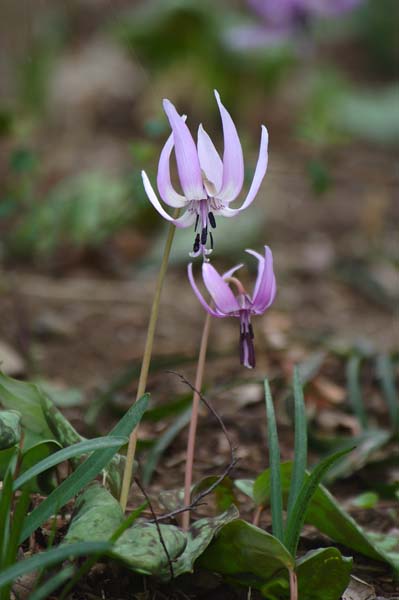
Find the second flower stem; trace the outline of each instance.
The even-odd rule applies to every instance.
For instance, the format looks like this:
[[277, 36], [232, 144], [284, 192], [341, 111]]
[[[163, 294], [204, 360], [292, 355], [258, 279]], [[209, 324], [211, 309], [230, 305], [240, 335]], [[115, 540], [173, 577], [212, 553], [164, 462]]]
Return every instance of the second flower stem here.
[[[203, 329], [200, 346], [194, 387], [196, 391], [194, 391], [192, 403], [192, 409], [187, 446], [185, 474], [184, 495], [184, 505], [187, 506], [190, 504], [192, 479], [193, 477], [193, 468], [197, 427], [200, 399], [200, 394], [202, 386], [206, 356], [210, 327], [211, 315], [207, 313]], [[190, 511], [188, 510], [182, 514], [182, 527], [184, 531], [188, 530], [190, 522]]]
[[[136, 401], [145, 393], [147, 382], [151, 358], [156, 327], [159, 311], [161, 293], [167, 269], [171, 249], [175, 232], [175, 225], [170, 222], [161, 265], [159, 272], [150, 315], [145, 346], [136, 396]], [[121, 509], [125, 512], [131, 485], [134, 460], [137, 442], [138, 430], [138, 425], [130, 434], [123, 477], [120, 499]], [[180, 212], [178, 208], [173, 216], [176, 218]]]

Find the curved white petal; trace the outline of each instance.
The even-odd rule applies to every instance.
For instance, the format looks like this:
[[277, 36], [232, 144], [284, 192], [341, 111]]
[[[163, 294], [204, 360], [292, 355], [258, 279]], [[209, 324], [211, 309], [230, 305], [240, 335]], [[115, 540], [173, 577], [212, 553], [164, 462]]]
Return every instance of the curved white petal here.
[[215, 317], [222, 318], [226, 316], [226, 315], [220, 313], [212, 308], [205, 300], [203, 296], [197, 286], [193, 276], [192, 269], [192, 263], [189, 263], [188, 268], [188, 277], [192, 288], [198, 299], [206, 311]]
[[[262, 125], [261, 141], [258, 159], [252, 183], [249, 190], [246, 198], [241, 207], [235, 209], [231, 209], [227, 207], [222, 208], [215, 212], [215, 214], [219, 214], [226, 217], [234, 217], [240, 212], [246, 209], [254, 200], [258, 192], [267, 169], [268, 159], [268, 133], [266, 127]], [[218, 199], [224, 200], [218, 195]]]
[[[210, 137], [204, 129], [201, 123], [198, 130], [197, 144], [198, 154], [201, 168], [205, 176], [204, 184], [210, 196], [214, 196], [221, 190], [223, 174], [223, 163]], [[208, 182], [212, 184], [210, 187]]]
[[252, 295], [252, 298], [255, 298], [259, 290], [259, 289], [263, 274], [265, 260], [263, 256], [257, 252], [251, 249], [246, 249], [246, 252], [254, 256], [258, 261], [259, 262], [258, 267], [258, 272], [256, 281]]
[[195, 218], [195, 214], [190, 211], [186, 211], [182, 216], [177, 219], [174, 218], [166, 212], [160, 203], [152, 186], [145, 171], [142, 171], [141, 175], [142, 175], [143, 184], [147, 195], [150, 201], [154, 207], [163, 218], [170, 222], [174, 223], [177, 227], [182, 228], [190, 226], [194, 222]]
[[242, 188], [244, 177], [244, 166], [243, 155], [241, 145], [236, 128], [228, 112], [221, 102], [218, 92], [214, 91], [218, 105], [222, 121], [224, 140], [223, 167], [223, 173], [222, 186], [217, 196], [222, 202], [227, 203], [233, 201], [239, 194]]
[[265, 245], [265, 255], [263, 260], [259, 265], [259, 273], [255, 288], [256, 289], [252, 299], [253, 309], [257, 312], [264, 312], [274, 299], [275, 291], [275, 279], [273, 269], [273, 258], [272, 253], [269, 247]]
[[[176, 192], [172, 186], [170, 174], [170, 158], [171, 152], [174, 146], [174, 137], [172, 133], [167, 140], [162, 150], [159, 160], [157, 178], [157, 184], [160, 195], [164, 202], [170, 206], [175, 207], [183, 207], [187, 202], [186, 198], [182, 195]], [[186, 118], [186, 115], [182, 116], [182, 118], [185, 122]]]
[[163, 106], [171, 126], [173, 133], [177, 166], [180, 181], [185, 197], [189, 200], [197, 200], [204, 199], [206, 196], [203, 184], [201, 170], [196, 145], [187, 126], [170, 101], [165, 99], [163, 102]]

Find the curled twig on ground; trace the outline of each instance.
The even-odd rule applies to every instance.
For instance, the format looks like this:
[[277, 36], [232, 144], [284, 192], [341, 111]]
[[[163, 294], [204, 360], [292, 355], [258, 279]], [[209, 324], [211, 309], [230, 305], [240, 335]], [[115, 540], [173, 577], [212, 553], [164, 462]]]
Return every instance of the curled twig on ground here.
[[166, 371], [172, 374], [176, 375], [180, 378], [182, 382], [189, 386], [191, 390], [197, 393], [202, 401], [215, 418], [220, 426], [228, 442], [230, 450], [230, 462], [219, 477], [207, 488], [198, 494], [189, 505], [183, 506], [168, 513], [156, 517], [157, 521], [171, 519], [184, 512], [192, 510], [201, 505], [204, 498], [213, 492], [216, 487], [228, 476], [239, 460], [235, 455], [235, 450], [226, 428], [220, 416], [214, 408], [201, 392], [194, 387], [183, 375], [174, 371]]

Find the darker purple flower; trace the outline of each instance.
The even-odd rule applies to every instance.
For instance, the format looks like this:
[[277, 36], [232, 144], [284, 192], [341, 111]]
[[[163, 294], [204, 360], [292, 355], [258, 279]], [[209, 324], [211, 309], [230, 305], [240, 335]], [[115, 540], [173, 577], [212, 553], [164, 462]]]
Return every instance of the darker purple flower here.
[[247, 0], [249, 5], [260, 19], [257, 24], [234, 27], [227, 35], [228, 42], [235, 47], [247, 49], [280, 45], [298, 35], [306, 37], [309, 27], [316, 19], [337, 17], [354, 9], [354, 8], [364, 0]]
[[[273, 268], [273, 259], [270, 247], [266, 246], [264, 256], [252, 250], [246, 250], [258, 260], [258, 274], [252, 296], [246, 291], [240, 280], [233, 276], [235, 272], [243, 266], [242, 264], [236, 266], [221, 276], [211, 264], [204, 262], [202, 266], [202, 274], [204, 283], [213, 301], [214, 307], [207, 303], [196, 284], [192, 272], [192, 262], [188, 266], [188, 276], [192, 287], [200, 302], [207, 312], [215, 317], [222, 318], [232, 316], [240, 319], [240, 363], [251, 369], [255, 366], [254, 335], [250, 316], [264, 313], [274, 301], [276, 290], [276, 283]], [[235, 287], [235, 294], [232, 290], [231, 286]]]
[[[161, 153], [158, 168], [157, 183], [160, 196], [168, 206], [185, 209], [182, 216], [176, 220], [164, 210], [145, 172], [142, 173], [143, 182], [148, 198], [162, 217], [180, 227], [187, 227], [195, 224], [195, 240], [191, 256], [206, 255], [212, 251], [213, 243], [211, 229], [216, 228], [216, 216], [232, 217], [237, 215], [251, 204], [256, 196], [267, 169], [268, 155], [268, 135], [266, 127], [262, 125], [260, 149], [253, 180], [245, 200], [239, 209], [230, 208], [229, 204], [237, 198], [242, 189], [244, 177], [244, 165], [242, 149], [236, 128], [228, 112], [221, 102], [218, 92], [214, 91], [221, 116], [224, 140], [223, 161], [220, 157], [211, 139], [202, 126], [199, 126], [196, 145], [185, 122], [186, 117], [178, 114], [170, 100], [164, 100], [163, 105], [172, 129], [171, 133]], [[178, 173], [182, 194], [177, 192], [172, 186], [170, 174], [170, 157], [174, 147]], [[211, 248], [207, 248], [208, 236]]]
[[362, 0], [248, 0], [249, 5], [256, 11], [258, 15], [270, 25], [279, 27], [294, 26], [313, 17], [327, 17], [342, 14], [355, 8]]

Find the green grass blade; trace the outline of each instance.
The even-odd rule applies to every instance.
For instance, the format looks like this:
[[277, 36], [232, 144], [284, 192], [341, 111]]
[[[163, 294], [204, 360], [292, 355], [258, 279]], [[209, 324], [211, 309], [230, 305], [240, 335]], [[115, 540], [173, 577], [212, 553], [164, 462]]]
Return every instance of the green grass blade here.
[[29, 600], [46, 600], [53, 595], [53, 593], [60, 587], [69, 579], [70, 579], [74, 572], [74, 568], [71, 566], [67, 566], [60, 571], [54, 576], [50, 579], [44, 583], [38, 588], [30, 595]]
[[389, 356], [385, 355], [378, 355], [376, 363], [377, 373], [384, 393], [384, 397], [389, 410], [393, 428], [395, 432], [399, 431], [399, 400], [397, 391], [395, 388], [395, 378], [393, 364]]
[[65, 560], [98, 553], [105, 554], [109, 552], [112, 548], [112, 544], [108, 542], [79, 542], [79, 543], [61, 546], [37, 554], [28, 559], [22, 560], [3, 570], [0, 574], [0, 589], [14, 581], [15, 579], [33, 571], [46, 568], [59, 563]]
[[106, 436], [89, 440], [83, 441], [58, 451], [36, 464], [21, 475], [15, 481], [13, 487], [14, 491], [20, 488], [31, 479], [52, 467], [74, 457], [98, 450], [108, 448], [119, 448], [128, 442], [128, 438], [120, 436]]
[[189, 423], [191, 415], [191, 406], [189, 409], [182, 413], [165, 431], [158, 439], [153, 448], [149, 452], [143, 470], [143, 476], [142, 480], [144, 486], [148, 485], [150, 482], [159, 460], [163, 453], [184, 427]]
[[349, 448], [335, 453], [327, 457], [316, 466], [312, 471], [308, 479], [304, 481], [290, 513], [287, 523], [284, 541], [285, 545], [292, 555], [296, 555], [297, 548], [301, 531], [303, 526], [306, 513], [310, 502], [318, 486], [329, 467], [354, 448]]
[[295, 367], [293, 384], [294, 390], [295, 418], [295, 433], [294, 454], [293, 471], [290, 486], [287, 510], [287, 520], [289, 515], [301, 488], [304, 480], [307, 463], [307, 431], [306, 412], [302, 386], [300, 378], [300, 373], [298, 367]]
[[271, 483], [271, 502], [272, 524], [273, 535], [282, 542], [284, 536], [283, 517], [282, 492], [281, 487], [280, 464], [280, 454], [277, 430], [273, 402], [268, 381], [266, 378], [264, 382], [265, 390], [266, 411], [267, 419], [267, 427]]
[[13, 496], [12, 492], [13, 472], [13, 465], [10, 464], [3, 481], [3, 484], [0, 497], [0, 571], [5, 565], [10, 533], [10, 520], [12, 500]]
[[361, 357], [357, 354], [352, 354], [349, 358], [346, 365], [346, 373], [348, 392], [349, 400], [353, 410], [364, 431], [368, 426], [368, 421], [363, 400], [360, 383], [360, 377]]
[[[47, 519], [57, 510], [63, 506], [86, 485], [97, 476], [100, 471], [109, 463], [115, 453], [115, 447], [96, 451], [83, 463], [30, 514], [25, 523], [20, 540], [21, 543], [28, 537]], [[145, 411], [148, 403], [148, 394], [144, 394], [126, 413], [110, 433], [110, 436], [127, 436], [136, 427]]]
[[15, 561], [19, 544], [20, 535], [30, 502], [30, 495], [29, 490], [24, 490], [16, 503], [13, 515], [12, 524], [10, 531], [10, 536], [6, 553], [5, 562], [4, 566], [9, 566]]
[[[13, 513], [12, 526], [10, 522], [10, 531], [6, 546], [4, 550], [2, 565], [2, 570], [13, 564], [17, 561], [17, 555], [19, 543], [19, 538], [30, 501], [30, 495], [29, 490], [24, 490], [17, 502]], [[0, 591], [0, 600], [9, 600], [11, 589], [11, 584], [9, 584]]]

